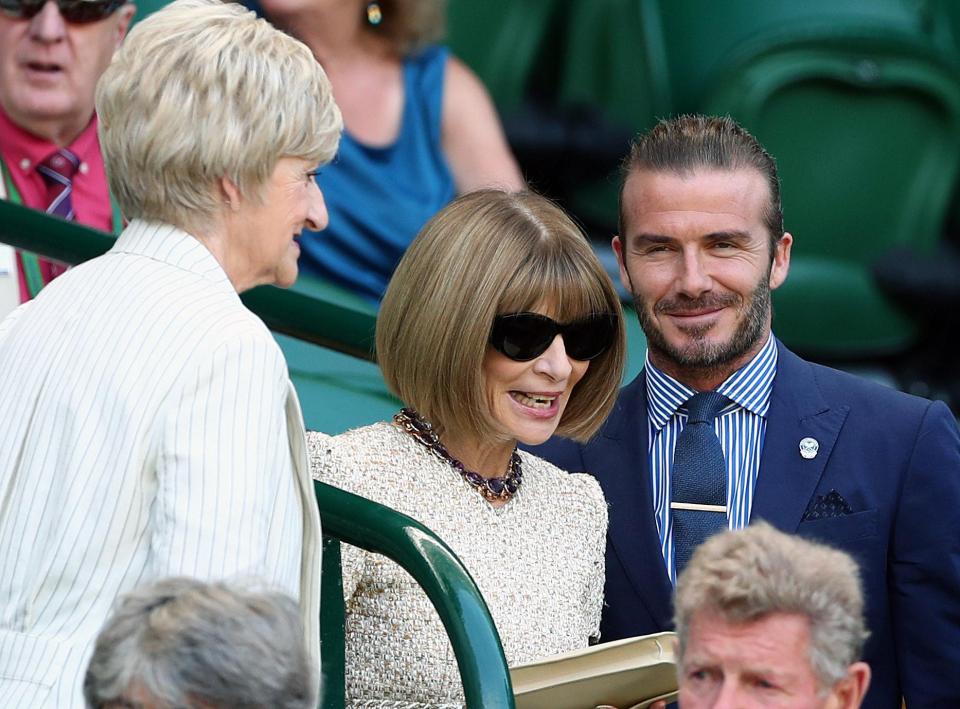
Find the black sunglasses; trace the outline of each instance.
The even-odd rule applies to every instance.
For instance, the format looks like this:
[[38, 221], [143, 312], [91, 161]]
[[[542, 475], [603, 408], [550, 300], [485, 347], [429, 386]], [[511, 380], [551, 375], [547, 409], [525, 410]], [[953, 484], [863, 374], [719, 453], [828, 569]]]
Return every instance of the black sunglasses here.
[[[127, 0], [55, 0], [57, 6], [62, 17], [68, 22], [77, 24], [88, 23], [98, 21], [110, 15], [123, 5]], [[28, 19], [37, 15], [43, 8], [47, 0], [0, 0], [0, 12], [8, 16], [19, 19]]]
[[594, 359], [607, 350], [613, 342], [616, 330], [616, 320], [612, 313], [594, 314], [565, 324], [561, 324], [546, 316], [530, 311], [497, 316], [494, 320], [489, 341], [491, 346], [510, 359], [517, 361], [530, 361], [545, 352], [558, 334], [562, 336], [566, 353], [570, 358], [581, 361]]

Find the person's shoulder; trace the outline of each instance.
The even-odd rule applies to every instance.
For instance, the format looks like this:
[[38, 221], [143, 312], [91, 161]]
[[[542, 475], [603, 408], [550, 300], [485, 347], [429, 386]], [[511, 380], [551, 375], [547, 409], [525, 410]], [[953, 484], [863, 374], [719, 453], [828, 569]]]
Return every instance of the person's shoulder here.
[[385, 446], [392, 449], [399, 441], [398, 430], [392, 424], [383, 421], [351, 429], [339, 434], [331, 435], [317, 431], [307, 431], [307, 443], [311, 451], [324, 452], [328, 454], [359, 454], [361, 457]]
[[403, 467], [402, 461], [410, 457], [405, 436], [393, 425], [387, 422], [379, 422], [357, 428], [332, 436], [314, 431], [307, 431], [307, 446], [311, 472], [314, 479], [331, 484], [346, 490], [369, 496], [371, 486], [376, 488], [380, 471]]
[[937, 404], [946, 407], [941, 403], [898, 390], [887, 384], [871, 380], [866, 377], [808, 361], [802, 360], [809, 368], [819, 391], [829, 404], [854, 408], [865, 408], [892, 416], [922, 416]]
[[[952, 412], [943, 402], [928, 399], [900, 391], [887, 384], [871, 380], [861, 376], [797, 358], [802, 366], [808, 368], [809, 377], [794, 377], [789, 381], [784, 381], [779, 370], [774, 381], [774, 394], [776, 398], [778, 386], [785, 386], [793, 392], [787, 396], [808, 395], [799, 391], [800, 386], [814, 388], [824, 407], [843, 413], [845, 434], [872, 439], [876, 437], [905, 443], [927, 433], [933, 433], [953, 441], [957, 435], [957, 424]], [[790, 370], [796, 371], [792, 364]]]
[[581, 472], [569, 472], [531, 452], [522, 450], [520, 452], [525, 478], [529, 477], [536, 481], [537, 487], [545, 487], [554, 491], [561, 496], [580, 499], [585, 506], [606, 509], [606, 503], [599, 483], [592, 475]]

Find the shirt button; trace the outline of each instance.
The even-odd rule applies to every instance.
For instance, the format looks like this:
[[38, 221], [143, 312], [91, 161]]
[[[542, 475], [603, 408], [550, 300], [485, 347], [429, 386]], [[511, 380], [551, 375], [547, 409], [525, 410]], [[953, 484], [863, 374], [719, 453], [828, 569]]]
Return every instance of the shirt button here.
[[85, 162], [81, 162], [78, 168], [80, 173], [85, 175], [89, 172], [89, 167], [87, 163]]
[[24, 158], [19, 162], [20, 168], [24, 171], [28, 171], [31, 166], [31, 162], [28, 158]]

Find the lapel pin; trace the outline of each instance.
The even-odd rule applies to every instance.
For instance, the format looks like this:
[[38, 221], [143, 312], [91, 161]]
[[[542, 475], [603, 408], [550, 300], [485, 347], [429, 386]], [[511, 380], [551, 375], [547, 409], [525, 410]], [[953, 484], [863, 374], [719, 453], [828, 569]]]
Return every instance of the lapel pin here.
[[805, 437], [800, 441], [799, 446], [800, 455], [805, 459], [812, 459], [817, 456], [819, 449], [819, 444], [816, 439], [809, 437]]

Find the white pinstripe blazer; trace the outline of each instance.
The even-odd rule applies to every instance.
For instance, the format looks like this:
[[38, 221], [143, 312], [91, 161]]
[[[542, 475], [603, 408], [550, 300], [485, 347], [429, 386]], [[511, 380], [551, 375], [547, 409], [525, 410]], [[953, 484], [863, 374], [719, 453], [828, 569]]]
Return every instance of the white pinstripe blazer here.
[[172, 575], [257, 579], [300, 599], [310, 650], [318, 661], [320, 529], [307, 462], [302, 417], [282, 353], [262, 321], [244, 307], [220, 265], [198, 240], [168, 225], [134, 221], [109, 252], [64, 274], [0, 324], [0, 702], [1, 706], [83, 708], [81, 685], [94, 640], [116, 597], [144, 581]]

